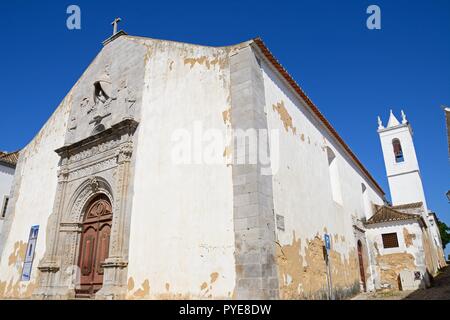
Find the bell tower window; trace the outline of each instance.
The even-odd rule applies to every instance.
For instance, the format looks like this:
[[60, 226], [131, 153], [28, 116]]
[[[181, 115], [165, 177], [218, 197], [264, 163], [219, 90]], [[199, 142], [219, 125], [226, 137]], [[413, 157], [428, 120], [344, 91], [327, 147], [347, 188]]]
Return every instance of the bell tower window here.
[[399, 139], [393, 139], [392, 143], [393, 147], [394, 154], [396, 163], [399, 163], [404, 162], [404, 158], [402, 149], [401, 144]]

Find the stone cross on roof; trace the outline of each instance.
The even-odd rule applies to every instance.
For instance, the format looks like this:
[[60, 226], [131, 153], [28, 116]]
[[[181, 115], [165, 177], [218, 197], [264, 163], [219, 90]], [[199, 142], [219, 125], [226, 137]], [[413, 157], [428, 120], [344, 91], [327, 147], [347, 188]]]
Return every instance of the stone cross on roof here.
[[117, 34], [118, 31], [117, 30], [118, 23], [122, 21], [121, 18], [115, 18], [113, 22], [110, 24], [113, 25], [113, 35]]

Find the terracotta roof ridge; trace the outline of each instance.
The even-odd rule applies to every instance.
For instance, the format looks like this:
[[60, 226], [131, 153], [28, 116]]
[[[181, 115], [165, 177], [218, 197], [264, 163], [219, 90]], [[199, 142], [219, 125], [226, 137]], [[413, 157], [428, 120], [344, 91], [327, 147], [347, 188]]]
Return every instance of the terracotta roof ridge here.
[[18, 150], [16, 151], [7, 153], [3, 152], [0, 151], [0, 161], [7, 164], [16, 166], [19, 156], [20, 150]]
[[368, 224], [372, 224], [384, 222], [399, 221], [403, 220], [416, 219], [420, 218], [420, 215], [416, 214], [412, 214], [399, 211], [396, 210], [389, 206], [384, 206], [379, 207], [378, 209], [374, 215], [365, 223]]
[[258, 47], [264, 55], [273, 65], [276, 69], [285, 79], [300, 96], [305, 101], [307, 105], [311, 110], [319, 119], [325, 126], [344, 149], [355, 163], [362, 171], [366, 176], [383, 195], [386, 193], [383, 190], [365, 167], [337, 132], [316, 106], [299, 85], [281, 64], [270, 51], [261, 38], [262, 37], [257, 37], [252, 40]]

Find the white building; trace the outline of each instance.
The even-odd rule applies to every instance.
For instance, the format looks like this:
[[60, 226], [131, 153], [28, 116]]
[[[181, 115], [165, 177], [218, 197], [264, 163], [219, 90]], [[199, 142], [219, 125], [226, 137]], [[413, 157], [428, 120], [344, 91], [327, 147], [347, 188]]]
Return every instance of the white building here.
[[418, 163], [414, 146], [412, 129], [403, 110], [401, 124], [391, 110], [389, 120], [385, 128], [380, 119], [378, 131], [380, 138], [393, 205], [375, 206], [375, 213], [365, 224], [369, 241], [372, 246], [372, 262], [377, 276], [374, 280], [374, 288], [379, 289], [385, 288], [394, 289], [414, 289], [420, 287], [427, 287], [430, 283], [430, 277], [445, 265], [444, 253], [435, 214], [428, 210], [424, 192]]
[[258, 38], [228, 47], [210, 47], [130, 36], [120, 31], [104, 42], [104, 47], [38, 134], [20, 154], [13, 197], [7, 212], [5, 231], [0, 239], [0, 297], [60, 299], [90, 296], [98, 299], [247, 298], [286, 299], [343, 298], [375, 286], [377, 277], [364, 222], [372, 216], [372, 207], [384, 205], [384, 192], [309, 98]]
[[14, 176], [15, 169], [19, 153], [15, 152], [9, 153], [0, 151], [0, 206], [0, 233], [1, 235], [4, 220], [6, 216], [6, 213], [9, 202], [11, 188]]

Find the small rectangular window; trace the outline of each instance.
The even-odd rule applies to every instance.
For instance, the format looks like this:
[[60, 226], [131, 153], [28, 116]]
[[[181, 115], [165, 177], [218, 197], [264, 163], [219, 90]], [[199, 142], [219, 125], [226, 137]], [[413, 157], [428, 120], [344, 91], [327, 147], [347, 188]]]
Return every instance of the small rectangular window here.
[[4, 197], [2, 208], [1, 211], [1, 218], [5, 218], [8, 204], [9, 200], [9, 197], [7, 196]]
[[399, 247], [397, 235], [397, 233], [389, 233], [387, 234], [382, 234], [383, 247], [386, 249], [389, 248], [394, 248]]

